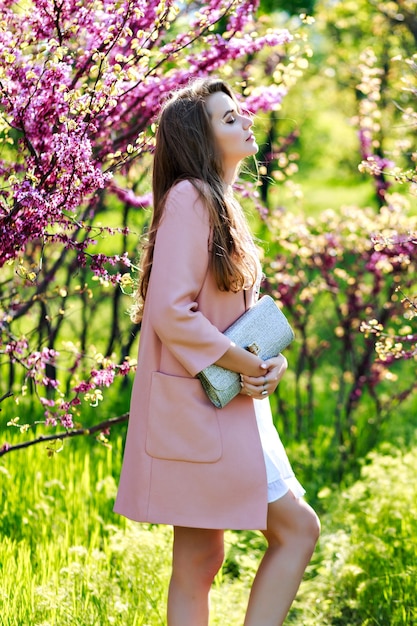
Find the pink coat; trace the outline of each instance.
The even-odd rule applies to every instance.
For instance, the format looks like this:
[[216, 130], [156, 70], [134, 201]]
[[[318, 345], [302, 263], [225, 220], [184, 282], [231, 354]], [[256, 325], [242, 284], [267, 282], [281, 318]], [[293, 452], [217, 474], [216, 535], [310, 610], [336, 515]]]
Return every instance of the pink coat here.
[[[222, 333], [245, 309], [243, 293], [222, 292], [217, 287], [209, 268], [208, 244], [210, 231], [207, 212], [191, 182], [183, 181], [170, 190], [163, 219], [158, 231], [140, 338], [138, 365], [132, 393], [130, 415], [122, 470], [115, 511], [137, 521], [205, 528], [266, 529], [267, 501], [267, 486], [265, 466], [252, 399], [240, 394], [223, 409], [216, 409], [206, 396], [196, 374], [222, 356], [230, 346], [230, 340]], [[254, 301], [256, 294], [249, 290], [246, 298], [248, 307]]]

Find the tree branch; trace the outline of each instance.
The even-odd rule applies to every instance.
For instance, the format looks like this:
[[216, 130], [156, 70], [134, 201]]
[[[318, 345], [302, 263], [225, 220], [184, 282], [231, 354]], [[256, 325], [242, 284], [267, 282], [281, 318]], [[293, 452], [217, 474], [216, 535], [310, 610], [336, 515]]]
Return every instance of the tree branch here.
[[9, 391], [5, 393], [0, 397], [0, 403], [9, 397], [13, 396], [13, 393], [10, 391]]
[[89, 428], [83, 428], [66, 431], [62, 433], [45, 436], [41, 436], [32, 440], [13, 445], [4, 444], [0, 450], [0, 457], [12, 451], [29, 447], [38, 443], [55, 441], [82, 435], [92, 435], [98, 432], [101, 432], [117, 424], [128, 421], [129, 417], [129, 413], [122, 414], [123, 415], [106, 420]]

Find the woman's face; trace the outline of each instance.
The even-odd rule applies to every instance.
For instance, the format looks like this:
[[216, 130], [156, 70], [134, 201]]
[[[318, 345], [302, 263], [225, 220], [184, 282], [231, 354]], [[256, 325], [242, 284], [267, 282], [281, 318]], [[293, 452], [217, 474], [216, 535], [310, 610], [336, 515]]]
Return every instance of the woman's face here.
[[242, 113], [230, 96], [223, 92], [217, 92], [210, 95], [206, 98], [206, 104], [207, 110], [211, 118], [214, 136], [226, 176], [229, 171], [235, 170], [239, 162], [245, 157], [256, 154], [258, 147], [253, 134], [250, 129], [252, 125], [252, 120], [250, 116]]

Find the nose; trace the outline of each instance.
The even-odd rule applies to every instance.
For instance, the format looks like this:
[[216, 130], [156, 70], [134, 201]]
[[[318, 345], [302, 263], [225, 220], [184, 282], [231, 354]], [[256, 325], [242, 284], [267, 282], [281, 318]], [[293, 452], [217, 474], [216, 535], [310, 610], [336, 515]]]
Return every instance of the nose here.
[[246, 130], [250, 128], [253, 124], [253, 121], [252, 116], [248, 111], [244, 111], [242, 114], [242, 120], [243, 128]]

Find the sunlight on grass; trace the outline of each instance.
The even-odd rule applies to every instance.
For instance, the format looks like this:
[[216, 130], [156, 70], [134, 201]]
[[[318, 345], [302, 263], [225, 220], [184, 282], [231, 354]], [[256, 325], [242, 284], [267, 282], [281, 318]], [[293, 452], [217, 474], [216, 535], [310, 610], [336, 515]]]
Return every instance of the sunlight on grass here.
[[[122, 437], [114, 435], [113, 450], [84, 439], [66, 444], [62, 452], [48, 459], [44, 444], [4, 456], [0, 463], [1, 492], [0, 523], [0, 622], [2, 626], [93, 626], [112, 624], [119, 626], [164, 626], [171, 557], [172, 531], [170, 527], [130, 522], [112, 512], [122, 450]], [[414, 450], [401, 454], [389, 449], [380, 454], [372, 453], [363, 469], [361, 479], [343, 492], [322, 491], [321, 496], [326, 514], [322, 519], [324, 528], [318, 551], [308, 569], [298, 597], [286, 623], [307, 626], [361, 626], [378, 623], [393, 626], [410, 626], [416, 618], [415, 582], [417, 573], [417, 549], [412, 540], [417, 532], [417, 479]], [[223, 569], [216, 578], [211, 595], [212, 612], [210, 626], [242, 626], [251, 583], [264, 548], [264, 541], [260, 533], [227, 531], [226, 536], [226, 557]]]
[[[285, 212], [297, 215], [319, 216], [324, 211], [330, 208], [338, 212], [342, 206], [361, 206], [363, 207], [375, 205], [375, 194], [371, 182], [365, 181], [360, 184], [345, 184], [312, 178], [302, 180], [300, 195], [294, 194], [294, 188], [292, 184], [289, 188], [282, 186], [274, 190], [273, 197], [276, 205], [285, 207]], [[293, 182], [297, 186], [296, 178]]]
[[113, 451], [87, 441], [68, 444], [61, 453], [49, 459], [43, 444], [11, 455], [2, 460], [2, 512], [0, 516], [3, 538], [0, 544], [0, 597], [2, 625], [12, 626], [26, 624], [45, 626], [49, 624], [71, 625], [114, 624], [164, 624], [164, 607], [169, 565], [171, 534], [169, 529], [131, 523], [112, 513], [121, 448], [121, 438], [117, 438]]
[[[85, 439], [67, 443], [61, 453], [49, 458], [44, 443], [6, 456], [0, 462], [1, 488], [0, 539], [0, 622], [2, 626], [97, 625], [161, 626], [165, 624], [166, 598], [170, 571], [172, 532], [171, 527], [132, 523], [112, 512], [122, 451], [122, 438], [117, 437], [111, 450]], [[246, 548], [235, 533], [228, 533], [226, 540], [229, 551], [236, 546], [228, 562], [230, 571], [217, 579], [213, 592], [213, 625], [237, 626], [242, 623], [250, 580], [258, 558], [245, 555]]]

